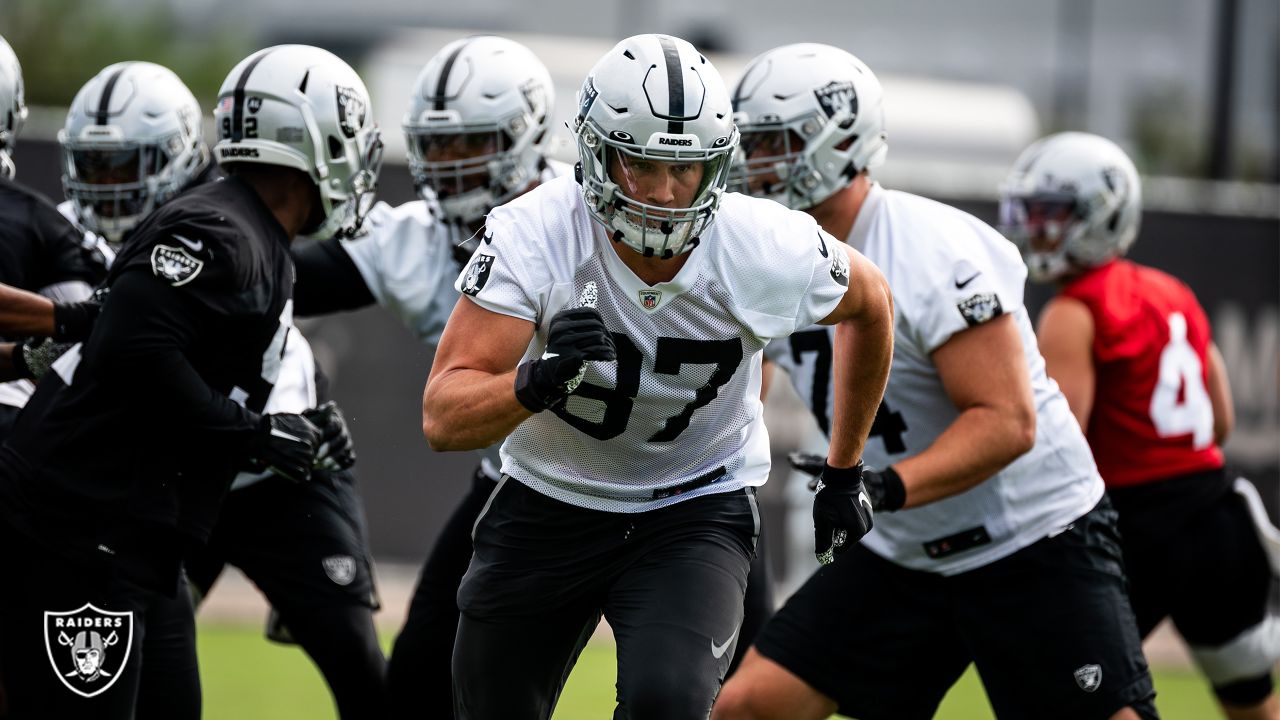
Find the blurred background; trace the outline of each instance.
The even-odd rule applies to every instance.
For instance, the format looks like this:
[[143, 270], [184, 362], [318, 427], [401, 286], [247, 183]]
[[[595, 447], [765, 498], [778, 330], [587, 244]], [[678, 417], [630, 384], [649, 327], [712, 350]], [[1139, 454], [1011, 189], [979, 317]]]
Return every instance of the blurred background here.
[[[22, 61], [32, 115], [17, 148], [19, 179], [61, 200], [55, 136], [78, 87], [109, 62], [146, 59], [172, 67], [210, 109], [223, 77], [237, 61], [257, 48], [290, 41], [321, 45], [348, 60], [366, 81], [389, 148], [378, 194], [393, 205], [413, 198], [399, 127], [413, 79], [428, 58], [452, 39], [479, 32], [504, 34], [528, 45], [548, 65], [556, 85], [557, 157], [573, 162], [566, 122], [575, 106], [574, 94], [588, 69], [617, 39], [640, 32], [665, 32], [685, 37], [705, 51], [730, 84], [755, 53], [798, 40], [823, 42], [849, 49], [884, 80], [891, 152], [878, 178], [884, 185], [935, 197], [994, 222], [996, 188], [1020, 150], [1043, 133], [1071, 129], [1102, 133], [1126, 148], [1145, 177], [1146, 215], [1132, 258], [1174, 273], [1194, 287], [1209, 313], [1232, 380], [1239, 425], [1226, 448], [1231, 464], [1256, 481], [1275, 515], [1280, 487], [1280, 8], [1276, 0], [809, 0], [595, 1], [576, 0], [429, 2], [415, 0], [85, 0], [2, 0], [0, 30]], [[420, 433], [420, 398], [430, 354], [377, 308], [302, 324], [354, 428], [374, 552], [386, 576], [412, 575], [465, 488], [475, 458], [430, 453]], [[807, 491], [787, 473], [783, 458], [789, 449], [821, 446], [821, 437], [785, 383], [778, 383], [769, 408], [776, 460], [773, 480], [763, 492], [776, 573], [785, 591], [812, 569]], [[1033, 287], [1028, 299], [1034, 313], [1048, 295]]]

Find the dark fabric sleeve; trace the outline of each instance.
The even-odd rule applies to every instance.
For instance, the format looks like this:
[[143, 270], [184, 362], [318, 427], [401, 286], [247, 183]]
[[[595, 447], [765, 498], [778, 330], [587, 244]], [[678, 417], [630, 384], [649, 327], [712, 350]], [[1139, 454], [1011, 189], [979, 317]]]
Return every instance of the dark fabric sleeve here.
[[40, 236], [44, 268], [42, 286], [79, 279], [91, 286], [98, 284], [106, 275], [105, 262], [91, 250], [84, 247], [84, 233], [59, 213], [52, 205], [42, 202], [34, 202], [32, 220]]
[[297, 316], [306, 317], [362, 308], [374, 304], [376, 300], [350, 257], [336, 238], [294, 245], [292, 253], [297, 273], [294, 288], [294, 311]]
[[212, 331], [225, 321], [214, 310], [149, 273], [135, 270], [124, 273], [115, 282], [85, 350], [86, 361], [97, 367], [131, 399], [155, 417], [165, 417], [168, 427], [181, 429], [177, 441], [203, 454], [245, 454], [261, 418], [209, 386], [186, 357], [199, 333]]

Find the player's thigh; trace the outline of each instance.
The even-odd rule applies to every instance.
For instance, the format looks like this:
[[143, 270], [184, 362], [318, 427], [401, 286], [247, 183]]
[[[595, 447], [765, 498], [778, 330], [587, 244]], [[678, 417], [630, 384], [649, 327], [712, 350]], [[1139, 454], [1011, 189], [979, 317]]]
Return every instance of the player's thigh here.
[[1077, 720], [1105, 720], [1128, 705], [1144, 716], [1152, 716], [1154, 691], [1126, 592], [1125, 576], [1114, 512], [1105, 500], [1062, 533], [1040, 541], [991, 565], [950, 578], [961, 632], [972, 653], [995, 713], [1003, 720], [1022, 718]]
[[[1268, 608], [1273, 579], [1271, 569], [1243, 499], [1233, 492], [1224, 495], [1178, 538], [1178, 570], [1175, 596], [1170, 599], [1172, 618], [1203, 672], [1215, 687], [1224, 687], [1240, 681], [1268, 677], [1280, 656], [1280, 622]], [[1266, 683], [1256, 682], [1252, 686], [1260, 688]]]
[[157, 596], [149, 603], [146, 613], [145, 638], [142, 650], [142, 671], [138, 695], [136, 720], [162, 719], [167, 720], [197, 719], [201, 716], [202, 698], [196, 650], [194, 612], [189, 595], [180, 590], [173, 598]]
[[932, 717], [943, 697], [967, 667], [969, 659], [957, 633], [947, 598], [945, 577], [904, 569], [879, 557], [859, 544], [816, 572], [775, 614], [756, 639], [757, 651], [805, 682], [812, 690], [838, 703], [840, 713], [865, 720], [909, 720]]
[[[617, 642], [619, 703], [622, 718], [705, 718], [731, 662], [741, 626], [751, 549], [757, 530], [754, 492], [742, 491], [693, 499], [667, 513], [656, 512], [638, 521], [632, 540], [638, 545], [636, 557], [610, 586], [604, 610]], [[693, 523], [694, 512], [701, 518]]]

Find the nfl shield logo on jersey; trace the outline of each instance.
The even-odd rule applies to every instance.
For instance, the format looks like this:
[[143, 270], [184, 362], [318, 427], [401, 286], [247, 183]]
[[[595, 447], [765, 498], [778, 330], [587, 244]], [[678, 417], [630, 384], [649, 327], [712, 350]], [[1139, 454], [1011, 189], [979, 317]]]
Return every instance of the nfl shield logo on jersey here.
[[1075, 679], [1079, 687], [1086, 692], [1093, 692], [1097, 690], [1101, 683], [1101, 667], [1097, 664], [1088, 664], [1081, 667], [1074, 672]]
[[87, 698], [94, 697], [106, 691], [118, 680], [131, 651], [133, 628], [133, 612], [114, 612], [102, 610], [89, 603], [76, 610], [63, 612], [45, 611], [44, 616], [44, 634], [47, 653], [54, 672], [70, 691]]
[[462, 291], [466, 294], [473, 296], [477, 295], [483, 288], [488, 279], [494, 256], [481, 254], [476, 256], [468, 268], [464, 279]]
[[640, 290], [639, 293], [640, 302], [643, 308], [647, 310], [654, 310], [659, 304], [661, 297], [661, 291], [649, 290]]

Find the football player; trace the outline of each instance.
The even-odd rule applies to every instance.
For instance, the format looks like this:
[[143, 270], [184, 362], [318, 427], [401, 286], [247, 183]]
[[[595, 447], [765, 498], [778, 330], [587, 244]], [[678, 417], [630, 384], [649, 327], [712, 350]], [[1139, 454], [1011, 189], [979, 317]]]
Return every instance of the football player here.
[[1058, 291], [1041, 313], [1038, 337], [1049, 375], [1058, 383], [1087, 438], [1119, 518], [1130, 595], [1140, 633], [1147, 636], [1164, 617], [1170, 617], [1214, 691], [1225, 715], [1233, 720], [1280, 719], [1280, 705], [1273, 691], [1272, 671], [1280, 656], [1280, 622], [1267, 610], [1272, 571], [1249, 507], [1256, 492], [1245, 479], [1232, 480], [1225, 472], [1221, 446], [1234, 423], [1231, 395], [1223, 358], [1213, 342], [1207, 317], [1190, 288], [1166, 273], [1122, 259], [1138, 235], [1142, 208], [1140, 179], [1134, 165], [1120, 148], [1103, 137], [1070, 131], [1045, 138], [1025, 149], [1001, 190], [1002, 231], [1019, 247], [1033, 281], [1053, 283]]
[[[749, 63], [734, 92], [735, 117], [743, 136], [743, 178], [750, 192], [808, 212], [828, 231], [865, 255], [885, 273], [895, 301], [893, 371], [864, 451], [866, 490], [877, 513], [875, 530], [838, 562], [820, 569], [773, 617], [716, 703], [715, 718], [824, 718], [836, 712], [868, 720], [932, 717], [944, 695], [971, 662], [976, 663], [997, 717], [1094, 719], [1154, 717], [1154, 694], [1128, 602], [1114, 513], [1103, 494], [1103, 484], [1064, 397], [1047, 377], [1022, 300], [1025, 269], [1013, 249], [996, 231], [971, 216], [930, 200], [880, 187], [869, 175], [888, 153], [881, 85], [867, 65], [841, 49], [808, 43], [771, 49]], [[824, 429], [840, 418], [827, 389], [842, 371], [831, 357], [832, 338], [823, 328], [807, 328], [771, 348]]]
[[[59, 340], [81, 339], [97, 306], [81, 304], [106, 274], [105, 257], [84, 245], [82, 234], [58, 213], [49, 200], [14, 180], [17, 169], [12, 159], [14, 145], [28, 112], [24, 100], [24, 86], [19, 62], [8, 43], [0, 37], [0, 282], [7, 286], [1, 305], [5, 310], [0, 316], [0, 336], [16, 340], [25, 334], [56, 335]], [[37, 343], [21, 343], [0, 349], [0, 378], [12, 381], [0, 384], [0, 442], [6, 437], [19, 412], [33, 392], [32, 373], [27, 362]], [[50, 318], [45, 322], [28, 323], [31, 307]], [[25, 289], [48, 300], [11, 292]], [[33, 356], [30, 364], [39, 364]]]
[[[106, 277], [110, 293], [86, 342], [72, 348], [43, 380], [0, 454], [0, 547], [23, 583], [0, 596], [11, 706], [14, 714], [47, 717], [77, 713], [87, 691], [96, 696], [95, 713], [101, 717], [132, 717], [139, 684], [138, 659], [149, 629], [149, 613], [158, 605], [188, 596], [180, 582], [182, 558], [207, 538], [231, 479], [246, 461], [296, 482], [307, 482], [325, 434], [300, 413], [263, 413], [267, 396], [278, 375], [290, 325], [292, 273], [287, 247], [295, 234], [350, 232], [360, 225], [376, 181], [378, 132], [369, 115], [367, 94], [357, 74], [330, 53], [308, 46], [278, 46], [257, 52], [235, 67], [222, 86], [215, 116], [221, 135], [214, 154], [231, 178], [197, 187], [162, 205], [137, 226]], [[86, 607], [121, 618], [120, 633], [128, 638], [106, 685], [81, 689], [35, 658], [47, 658], [42, 614], [54, 609], [81, 613]], [[189, 604], [185, 626], [186, 652], [170, 658], [190, 668], [191, 685], [197, 683]]]
[[727, 92], [716, 69], [687, 41], [664, 35], [640, 35], [621, 41], [593, 67], [582, 86], [574, 128], [580, 161], [574, 177], [555, 178], [488, 214], [482, 240], [456, 284], [462, 294], [448, 322], [423, 396], [423, 432], [435, 450], [479, 449], [501, 439], [502, 478], [474, 527], [474, 553], [457, 597], [461, 614], [454, 654], [455, 715], [462, 718], [548, 718], [572, 665], [603, 613], [618, 641], [617, 717], [705, 718], [727, 671], [743, 615], [743, 595], [760, 517], [754, 491], [768, 476], [769, 454], [759, 398], [761, 351], [768, 340], [821, 320], [838, 325], [837, 415], [823, 492], [815, 510], [825, 521], [819, 549], [828, 555], [843, 550], [871, 527], [857, 461], [889, 368], [892, 307], [883, 278], [862, 256], [837, 243], [804, 214], [723, 190], [738, 139]]

